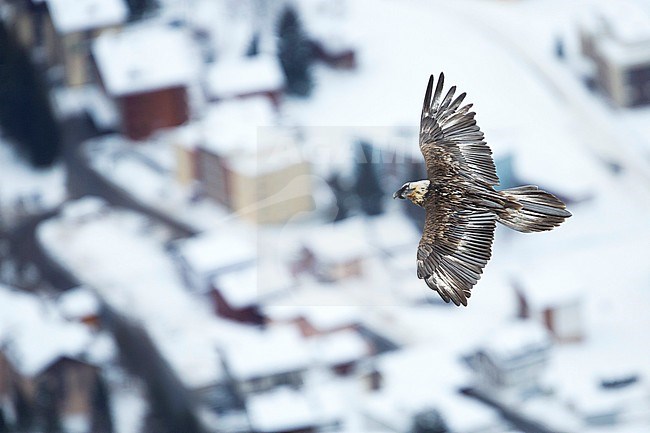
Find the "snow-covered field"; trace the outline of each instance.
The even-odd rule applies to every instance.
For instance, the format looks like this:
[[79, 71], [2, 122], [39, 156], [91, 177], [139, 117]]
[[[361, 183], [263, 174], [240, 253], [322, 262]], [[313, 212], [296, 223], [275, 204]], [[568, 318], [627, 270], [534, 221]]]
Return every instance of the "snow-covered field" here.
[[22, 158], [17, 155], [13, 147], [5, 141], [5, 137], [0, 137], [0, 230], [10, 227], [19, 222], [27, 216], [46, 211], [59, 205], [66, 197], [65, 184], [65, 175], [63, 167], [59, 165], [46, 169], [34, 169]]

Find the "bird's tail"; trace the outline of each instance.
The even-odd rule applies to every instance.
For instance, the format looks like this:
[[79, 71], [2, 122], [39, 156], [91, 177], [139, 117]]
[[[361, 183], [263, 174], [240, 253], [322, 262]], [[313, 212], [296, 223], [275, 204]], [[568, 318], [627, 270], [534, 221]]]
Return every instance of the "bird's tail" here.
[[562, 223], [565, 219], [571, 216], [570, 212], [566, 210], [566, 205], [559, 199], [553, 195], [532, 185], [527, 185], [501, 191], [501, 195], [506, 201], [504, 208], [496, 211], [497, 215], [497, 221], [505, 225], [510, 228], [520, 232], [534, 232], [551, 230]]

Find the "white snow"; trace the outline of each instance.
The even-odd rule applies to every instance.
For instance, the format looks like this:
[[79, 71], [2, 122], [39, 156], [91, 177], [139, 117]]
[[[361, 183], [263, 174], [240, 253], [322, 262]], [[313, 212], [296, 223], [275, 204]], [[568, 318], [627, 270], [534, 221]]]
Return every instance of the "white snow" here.
[[128, 14], [128, 8], [125, 0], [47, 0], [47, 4], [55, 29], [62, 34], [77, 32], [118, 25], [125, 22]]
[[8, 287], [0, 285], [0, 343], [6, 348], [6, 352], [15, 367], [26, 377], [33, 377], [61, 357], [66, 356], [74, 358], [81, 356], [92, 342], [93, 338], [89, 330], [83, 325], [64, 321], [58, 314], [51, 303], [46, 302], [35, 295], [19, 292]]
[[314, 360], [316, 363], [321, 362], [327, 365], [338, 365], [358, 361], [366, 356], [370, 354], [368, 344], [364, 339], [357, 331], [349, 329], [311, 338], [311, 342], [314, 355]]
[[131, 94], [179, 86], [187, 86], [197, 78], [198, 58], [193, 45], [185, 30], [156, 24], [147, 23], [130, 26], [120, 32], [104, 33], [93, 42], [93, 51], [103, 83], [109, 94], [116, 97]]
[[364, 222], [362, 218], [350, 218], [342, 221], [322, 226], [316, 231], [311, 232], [304, 241], [304, 247], [314, 255], [317, 261], [327, 264], [335, 264], [344, 263], [351, 260], [365, 258], [372, 250], [365, 235], [364, 226]]
[[268, 432], [289, 431], [312, 428], [319, 424], [319, 414], [316, 408], [315, 409], [304, 394], [285, 388], [281, 388], [272, 392], [249, 397], [247, 404], [247, 409], [252, 428], [258, 432]]
[[253, 57], [246, 57], [235, 59], [226, 59], [215, 62], [206, 72], [207, 90], [209, 96], [218, 99], [223, 99], [266, 92], [281, 91], [285, 84], [284, 74], [275, 55], [258, 55]]
[[67, 291], [60, 295], [57, 300], [60, 310], [64, 317], [71, 319], [81, 319], [90, 316], [95, 315], [99, 313], [99, 302], [95, 294], [88, 288], [81, 286]]
[[[38, 236], [48, 253], [90, 287], [113, 308], [142, 322], [162, 352], [187, 386], [198, 387], [212, 384], [221, 378], [220, 360], [216, 350], [216, 339], [214, 329], [217, 324], [206, 304], [190, 296], [180, 281], [170, 257], [165, 254], [161, 241], [150, 235], [152, 224], [142, 217], [126, 211], [110, 210], [91, 215], [85, 214], [81, 220], [65, 216], [48, 221], [39, 227]], [[86, 203], [82, 201], [66, 203], [67, 215], [75, 214], [74, 207], [84, 207]]]
[[309, 367], [311, 359], [307, 345], [297, 328], [292, 325], [275, 325], [263, 331], [255, 331], [227, 345], [226, 360], [229, 371], [235, 379], [245, 380], [270, 376], [276, 374], [293, 372], [305, 370]]
[[257, 264], [241, 269], [215, 276], [213, 280], [213, 285], [231, 306], [235, 308], [243, 308], [255, 305], [259, 305], [264, 299], [290, 289], [294, 283], [288, 271], [283, 264]]
[[62, 164], [56, 164], [49, 168], [37, 169], [30, 166], [24, 159], [19, 156], [6, 140], [5, 136], [0, 136], [0, 228], [5, 225], [10, 226], [21, 221], [21, 219], [28, 215], [47, 211], [56, 207], [66, 198], [65, 183], [65, 172]]

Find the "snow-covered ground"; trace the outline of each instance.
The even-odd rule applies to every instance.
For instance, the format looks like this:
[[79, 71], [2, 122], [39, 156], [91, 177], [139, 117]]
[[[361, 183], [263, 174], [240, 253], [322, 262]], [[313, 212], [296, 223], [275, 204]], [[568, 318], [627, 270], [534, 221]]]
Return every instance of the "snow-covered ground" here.
[[0, 230], [8, 228], [18, 223], [27, 216], [46, 211], [59, 205], [66, 197], [65, 184], [65, 175], [63, 167], [59, 164], [47, 169], [34, 169], [22, 158], [17, 155], [13, 147], [5, 141], [5, 137], [0, 137]]

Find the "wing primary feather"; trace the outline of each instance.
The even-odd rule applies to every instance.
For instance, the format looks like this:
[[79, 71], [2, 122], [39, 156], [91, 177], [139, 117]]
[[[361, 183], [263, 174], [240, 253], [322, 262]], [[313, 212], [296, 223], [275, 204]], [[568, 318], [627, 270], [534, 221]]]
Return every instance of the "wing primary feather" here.
[[438, 79], [434, 93], [433, 98], [431, 110], [433, 112], [435, 112], [439, 106], [442, 89], [444, 85], [444, 73], [441, 72]]
[[423, 119], [428, 112], [431, 105], [431, 99], [432, 91], [433, 87], [434, 77], [433, 75], [430, 75], [425, 95], [422, 111], [422, 117]]

